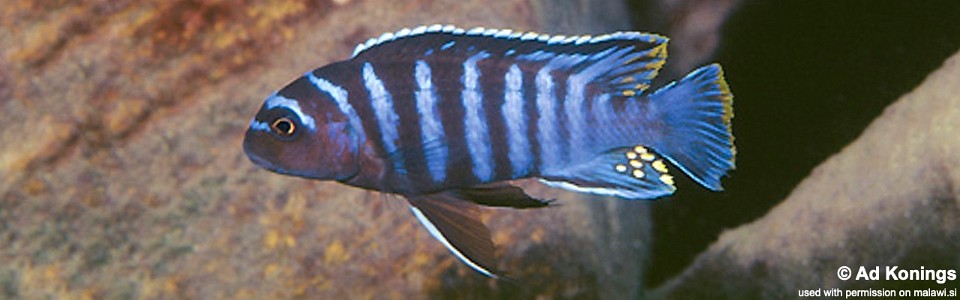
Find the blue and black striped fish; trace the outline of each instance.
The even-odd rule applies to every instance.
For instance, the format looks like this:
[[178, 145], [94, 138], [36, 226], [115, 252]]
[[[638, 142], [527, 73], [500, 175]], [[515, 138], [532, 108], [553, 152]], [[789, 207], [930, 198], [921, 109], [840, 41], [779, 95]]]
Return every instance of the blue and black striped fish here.
[[558, 188], [628, 199], [651, 199], [672, 194], [676, 189], [668, 165], [676, 168], [709, 190], [721, 190], [720, 178], [734, 167], [734, 148], [731, 130], [732, 98], [719, 65], [702, 66], [682, 79], [650, 93], [648, 87], [666, 60], [667, 38], [650, 33], [620, 32], [595, 36], [557, 36], [479, 28], [465, 30], [450, 26], [432, 25], [388, 33], [359, 45], [351, 58], [310, 71], [267, 98], [245, 134], [244, 151], [255, 164], [278, 173], [323, 180], [335, 180], [351, 186], [402, 195], [409, 201], [411, 210], [433, 236], [470, 267], [486, 275], [497, 278], [493, 246], [488, 229], [477, 219], [478, 205], [524, 208], [547, 206], [549, 201], [531, 197], [505, 180], [534, 177]]

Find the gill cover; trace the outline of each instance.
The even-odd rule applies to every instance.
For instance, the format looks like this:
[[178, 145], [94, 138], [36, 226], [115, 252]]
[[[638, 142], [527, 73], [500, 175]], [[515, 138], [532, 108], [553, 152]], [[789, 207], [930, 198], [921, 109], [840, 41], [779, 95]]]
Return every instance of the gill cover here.
[[301, 77], [265, 100], [264, 104], [251, 122], [244, 139], [244, 150], [250, 160], [259, 166], [278, 173], [323, 180], [341, 180], [355, 175], [359, 170], [357, 150], [361, 141], [361, 136], [329, 96], [318, 91], [306, 77]]

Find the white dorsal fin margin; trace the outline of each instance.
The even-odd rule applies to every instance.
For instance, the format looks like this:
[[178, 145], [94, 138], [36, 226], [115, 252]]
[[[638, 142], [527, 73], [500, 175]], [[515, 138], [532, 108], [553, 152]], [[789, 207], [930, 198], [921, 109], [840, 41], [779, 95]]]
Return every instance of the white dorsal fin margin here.
[[388, 32], [357, 45], [353, 53], [352, 58], [372, 47], [402, 38], [431, 33], [448, 33], [456, 35], [464, 35], [485, 36], [506, 39], [518, 39], [522, 41], [529, 41], [534, 40], [552, 45], [573, 44], [578, 45], [588, 43], [597, 43], [612, 40], [638, 40], [651, 43], [659, 40], [665, 42], [667, 38], [656, 34], [637, 32], [617, 32], [595, 36], [585, 35], [568, 36], [560, 35], [553, 36], [534, 32], [516, 32], [510, 29], [490, 29], [482, 27], [477, 27], [467, 30], [451, 25], [434, 24], [429, 26], [425, 25], [412, 28], [404, 28], [394, 32]]

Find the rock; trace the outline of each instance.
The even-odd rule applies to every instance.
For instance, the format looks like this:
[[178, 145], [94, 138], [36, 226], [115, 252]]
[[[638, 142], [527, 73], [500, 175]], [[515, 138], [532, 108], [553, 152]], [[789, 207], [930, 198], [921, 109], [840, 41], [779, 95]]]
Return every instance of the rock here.
[[[799, 289], [865, 289], [870, 288], [939, 289], [958, 286], [957, 280], [938, 283], [934, 280], [892, 280], [886, 277], [886, 267], [897, 267], [901, 270], [957, 270], [960, 259], [960, 174], [956, 167], [960, 164], [960, 126], [960, 88], [956, 84], [960, 78], [960, 52], [949, 59], [914, 90], [889, 107], [851, 144], [816, 168], [786, 199], [761, 219], [725, 232], [679, 276], [656, 290], [655, 296], [680, 299], [705, 298], [795, 298]], [[881, 279], [840, 279], [837, 274], [843, 265], [851, 268], [855, 277], [861, 266], [870, 271], [879, 266]]]
[[740, 1], [734, 0], [665, 0], [663, 1], [633, 1], [636, 17], [636, 27], [645, 30], [658, 32], [670, 38], [669, 53], [669, 61], [664, 67], [663, 75], [659, 76], [659, 81], [668, 82], [684, 75], [702, 65], [710, 63], [721, 39], [721, 34], [720, 30], [727, 17]]
[[606, 199], [549, 190], [535, 183], [521, 183], [533, 192], [560, 199], [561, 207], [528, 211], [489, 209], [488, 221], [502, 255], [502, 267], [523, 283], [523, 289], [487, 279], [459, 263], [414, 220], [402, 199], [333, 184], [277, 175], [252, 166], [241, 150], [242, 133], [265, 96], [307, 70], [348, 56], [356, 44], [386, 31], [428, 23], [454, 23], [463, 27], [484, 26], [569, 34], [597, 33], [630, 28], [623, 3], [604, 1], [506, 1], [491, 5], [485, 1], [358, 1], [186, 0], [138, 2], [101, 0], [79, 2], [16, 2], [0, 12], [0, 100], [0, 187], [0, 298], [359, 298], [462, 297], [631, 298], [641, 296], [642, 269], [650, 239], [648, 203]]

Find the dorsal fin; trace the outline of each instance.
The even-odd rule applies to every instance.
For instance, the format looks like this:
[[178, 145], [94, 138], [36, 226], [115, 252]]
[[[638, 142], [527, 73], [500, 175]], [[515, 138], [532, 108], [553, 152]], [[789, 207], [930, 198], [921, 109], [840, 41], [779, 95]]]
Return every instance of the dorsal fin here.
[[488, 29], [480, 27], [466, 30], [450, 25], [433, 25], [400, 30], [394, 33], [386, 33], [357, 46], [352, 59], [376, 62], [414, 61], [439, 56], [445, 57], [444, 61], [464, 61], [471, 56], [479, 54], [505, 62], [514, 61], [549, 65], [551, 71], [573, 73], [584, 71], [592, 84], [617, 96], [631, 97], [640, 94], [649, 87], [650, 81], [656, 76], [666, 59], [667, 38], [656, 34], [639, 32], [617, 32], [594, 36], [586, 35], [578, 36], [550, 35], [531, 32], [517, 32], [507, 29]]
[[576, 35], [572, 36], [543, 34], [535, 32], [516, 31], [509, 29], [490, 29], [482, 27], [477, 27], [470, 29], [463, 29], [453, 25], [434, 24], [416, 27], [412, 29], [404, 28], [395, 32], [384, 33], [378, 37], [370, 38], [365, 42], [357, 45], [351, 57], [355, 57], [368, 49], [389, 42], [404, 38], [418, 36], [426, 34], [447, 34], [455, 36], [470, 36], [489, 37], [506, 40], [527, 41], [534, 41], [548, 45], [572, 45], [593, 44], [617, 40], [634, 41], [657, 45], [664, 44], [668, 41], [666, 37], [650, 33], [623, 31], [616, 32], [594, 36], [590, 35]]

